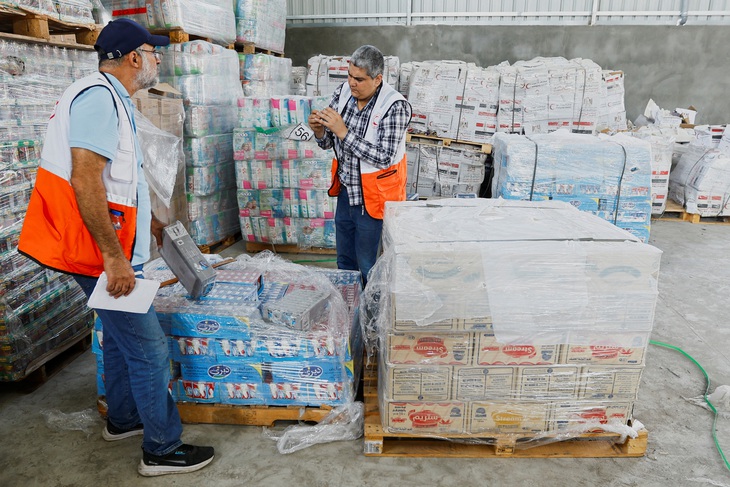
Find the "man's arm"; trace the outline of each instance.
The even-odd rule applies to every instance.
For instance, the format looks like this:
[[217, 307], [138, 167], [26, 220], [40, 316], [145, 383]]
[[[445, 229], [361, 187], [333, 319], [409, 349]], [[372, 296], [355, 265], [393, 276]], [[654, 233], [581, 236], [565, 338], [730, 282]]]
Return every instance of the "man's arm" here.
[[75, 193], [80, 213], [85, 225], [96, 242], [102, 254], [104, 267], [108, 280], [107, 290], [111, 296], [117, 298], [123, 295], [128, 295], [133, 289], [135, 285], [135, 277], [131, 264], [124, 254], [121, 244], [116, 234], [110, 217], [102, 175], [107, 162], [105, 157], [83, 148], [72, 148], [72, 172], [70, 181]]

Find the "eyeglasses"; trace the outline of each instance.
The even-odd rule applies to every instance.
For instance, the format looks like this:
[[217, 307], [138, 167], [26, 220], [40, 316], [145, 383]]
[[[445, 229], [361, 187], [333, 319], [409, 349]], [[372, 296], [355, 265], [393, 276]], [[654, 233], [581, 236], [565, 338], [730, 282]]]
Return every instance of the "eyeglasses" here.
[[162, 51], [156, 50], [149, 50], [140, 48], [136, 50], [139, 51], [151, 53], [152, 53], [156, 60], [160, 61], [164, 53]]

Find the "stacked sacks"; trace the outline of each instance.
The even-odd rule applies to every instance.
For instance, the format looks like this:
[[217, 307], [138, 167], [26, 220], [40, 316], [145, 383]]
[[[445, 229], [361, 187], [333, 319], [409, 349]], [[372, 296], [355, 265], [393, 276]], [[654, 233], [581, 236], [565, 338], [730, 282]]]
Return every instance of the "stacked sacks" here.
[[492, 183], [492, 193], [494, 197], [531, 201], [552, 200], [566, 201], [579, 209], [596, 215], [632, 233], [644, 242], [648, 242], [651, 220], [652, 203], [651, 196], [651, 148], [648, 142], [627, 135], [605, 136], [595, 136], [557, 132], [550, 134], [538, 134], [530, 136], [497, 133], [494, 138], [494, 177]]
[[712, 217], [730, 215], [730, 154], [725, 147], [721, 146], [719, 141], [703, 146], [699, 140], [690, 143], [680, 160], [670, 174], [669, 187], [669, 197], [683, 205], [688, 213], [697, 214], [703, 217]]
[[197, 245], [212, 244], [238, 233], [237, 205], [233, 196], [235, 189], [235, 180], [232, 145], [232, 134], [237, 118], [236, 101], [243, 95], [239, 79], [238, 57], [236, 52], [200, 40], [187, 43], [170, 45], [166, 48], [160, 68], [161, 80], [177, 88], [183, 94], [186, 116], [184, 131], [184, 150], [185, 154], [189, 226], [189, 233]]
[[[332, 95], [338, 86], [347, 81], [348, 76], [349, 56], [329, 56], [320, 54], [312, 57], [308, 60], [308, 71], [306, 81], [308, 96], [325, 96]], [[390, 86], [397, 90], [399, 81], [400, 61], [397, 56], [384, 56], [385, 65], [384, 69], [383, 78]]]

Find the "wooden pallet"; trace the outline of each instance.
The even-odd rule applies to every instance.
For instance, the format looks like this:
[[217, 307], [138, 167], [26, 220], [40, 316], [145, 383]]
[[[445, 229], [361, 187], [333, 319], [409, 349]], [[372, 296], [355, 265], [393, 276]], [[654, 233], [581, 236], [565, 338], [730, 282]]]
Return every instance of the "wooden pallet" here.
[[[273, 406], [251, 406], [212, 404], [204, 404], [185, 402], [178, 402], [177, 406], [182, 422], [188, 424], [220, 424], [258, 426], [272, 426], [278, 421], [301, 421], [318, 423], [331, 412], [331, 408], [327, 406], [315, 407]], [[106, 418], [107, 408], [105, 397], [101, 396], [97, 398], [97, 408], [102, 418]]]
[[307, 254], [330, 255], [336, 255], [336, 249], [332, 248], [328, 248], [312, 247], [305, 250], [301, 249], [296, 245], [280, 245], [267, 243], [251, 242], [246, 242], [246, 251], [249, 253], [255, 253], [266, 250], [269, 250], [275, 253]]
[[696, 224], [698, 223], [707, 224], [715, 224], [726, 225], [730, 224], [730, 217], [726, 216], [710, 217], [703, 217], [698, 214], [688, 213], [679, 203], [669, 200], [663, 213], [653, 218], [654, 220], [667, 221], [684, 221]]
[[[49, 15], [36, 13], [19, 8], [4, 6], [0, 6], [0, 31], [3, 38], [14, 40], [43, 42], [64, 47], [79, 47], [94, 46], [102, 26], [93, 24], [76, 24], [57, 19]], [[76, 44], [69, 42], [70, 38], [65, 36], [73, 36]]]
[[88, 329], [84, 329], [56, 347], [52, 350], [33, 360], [26, 368], [23, 377], [14, 383], [16, 387], [21, 389], [25, 392], [32, 392], [49, 380], [91, 347], [91, 335]]
[[284, 57], [284, 53], [277, 51], [260, 47], [251, 42], [247, 42], [241, 43], [237, 42], [235, 46], [236, 50], [241, 53], [246, 54], [254, 54], [259, 53], [266, 54], [277, 57]]
[[[186, 32], [181, 28], [175, 28], [173, 29], [153, 29], [149, 32], [153, 34], [166, 36], [170, 38], [171, 43], [178, 44], [196, 40], [201, 40], [215, 44], [219, 44], [221, 43], [209, 37], [192, 34]], [[233, 43], [225, 46], [230, 49], [234, 48]]]
[[521, 435], [505, 434], [492, 437], [479, 438], [472, 435], [451, 435], [447, 437], [433, 438], [420, 435], [389, 433], [384, 431], [381, 422], [377, 393], [377, 377], [366, 369], [364, 379], [365, 420], [364, 433], [364, 456], [385, 457], [438, 457], [461, 458], [598, 458], [605, 457], [620, 458], [641, 457], [645, 455], [648, 441], [648, 433], [644, 428], [635, 439], [628, 438], [620, 444], [620, 435], [612, 433], [587, 433], [574, 438], [559, 441], [549, 438], [538, 440]]
[[448, 147], [456, 149], [466, 149], [475, 150], [489, 155], [492, 151], [492, 145], [487, 143], [483, 143], [447, 138], [443, 138], [430, 135], [410, 133], [406, 133], [406, 141], [409, 143], [416, 143]]
[[273, 426], [276, 421], [304, 421], [318, 423], [331, 412], [331, 408], [326, 406], [316, 407], [272, 406], [249, 406], [214, 404], [204, 404], [180, 402], [176, 404], [182, 421], [189, 424], [223, 424], [261, 426]]
[[199, 250], [200, 248], [201, 253], [208, 254], [216, 253], [225, 249], [229, 247], [241, 239], [241, 234], [237, 233], [222, 240], [211, 244], [198, 245]]

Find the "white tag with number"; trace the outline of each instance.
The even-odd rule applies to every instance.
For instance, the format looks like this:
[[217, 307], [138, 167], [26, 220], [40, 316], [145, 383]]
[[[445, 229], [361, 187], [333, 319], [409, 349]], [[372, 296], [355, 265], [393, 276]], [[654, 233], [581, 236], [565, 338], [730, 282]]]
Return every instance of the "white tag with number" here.
[[286, 136], [287, 140], [288, 139], [303, 141], [310, 141], [316, 136], [309, 126], [302, 123], [297, 124], [299, 125], [294, 126], [291, 130]]

